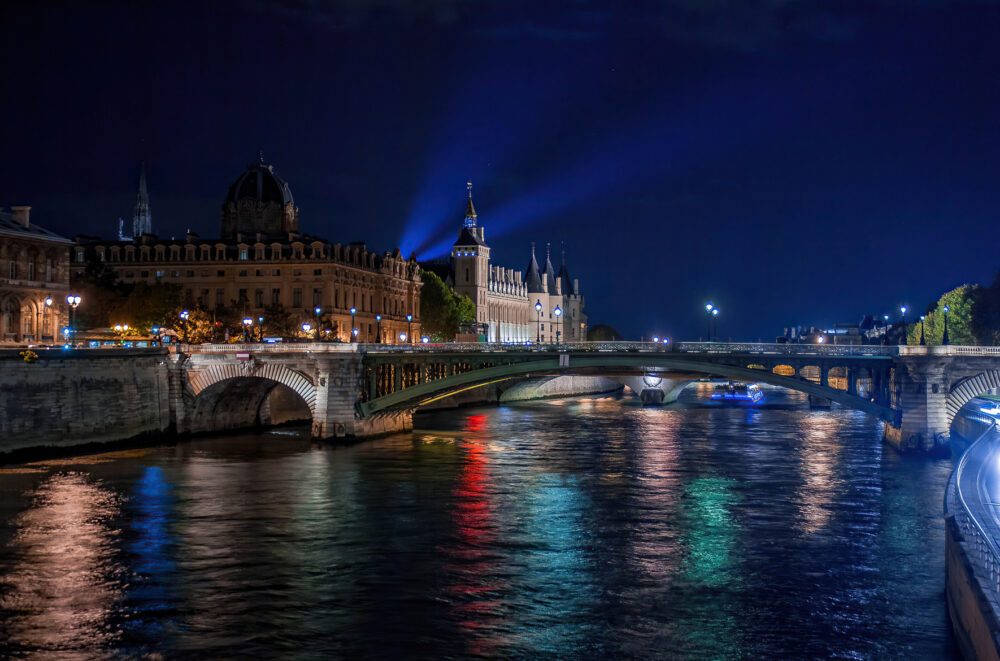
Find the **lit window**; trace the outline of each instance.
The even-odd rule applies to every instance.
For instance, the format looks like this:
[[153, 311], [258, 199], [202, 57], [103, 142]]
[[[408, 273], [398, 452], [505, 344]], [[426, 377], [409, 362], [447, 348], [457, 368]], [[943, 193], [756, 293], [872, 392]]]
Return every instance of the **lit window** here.
[[240, 260], [245, 262], [248, 258], [248, 252], [246, 248], [241, 248], [240, 251]]

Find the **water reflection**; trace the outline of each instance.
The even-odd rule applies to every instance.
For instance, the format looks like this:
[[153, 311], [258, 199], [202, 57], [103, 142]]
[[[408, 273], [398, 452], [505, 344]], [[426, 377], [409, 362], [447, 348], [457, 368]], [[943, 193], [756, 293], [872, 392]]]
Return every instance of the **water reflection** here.
[[823, 528], [833, 516], [834, 496], [843, 489], [839, 473], [839, 457], [843, 448], [839, 420], [832, 415], [821, 413], [802, 414], [799, 421], [803, 441], [797, 454], [799, 459], [799, 471], [802, 477], [802, 485], [796, 492], [797, 507], [803, 520], [802, 531], [806, 534], [812, 534]]
[[31, 495], [31, 505], [15, 519], [17, 534], [5, 552], [12, 561], [12, 567], [2, 576], [0, 606], [5, 615], [0, 630], [11, 655], [20, 650], [43, 651], [75, 658], [102, 656], [118, 634], [108, 626], [109, 616], [120, 593], [123, 568], [114, 561], [116, 531], [107, 522], [118, 514], [119, 500], [114, 493], [80, 472], [50, 475]]

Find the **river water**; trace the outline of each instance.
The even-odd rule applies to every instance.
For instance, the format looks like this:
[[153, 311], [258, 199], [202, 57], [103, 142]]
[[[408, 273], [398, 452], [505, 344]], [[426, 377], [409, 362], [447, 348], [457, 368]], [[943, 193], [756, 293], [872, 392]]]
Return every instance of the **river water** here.
[[767, 404], [754, 409], [702, 405], [710, 386], [697, 383], [670, 409], [643, 408], [615, 399], [579, 399], [418, 415], [416, 432], [343, 447], [310, 443], [306, 430], [289, 428], [189, 441], [173, 445], [0, 468], [0, 657], [119, 658], [226, 658], [251, 656], [297, 658], [464, 658], [472, 656], [536, 658], [801, 659], [956, 659], [944, 601], [942, 496], [952, 461], [903, 458], [882, 445], [876, 420], [845, 408], [811, 412], [799, 394], [767, 389]]

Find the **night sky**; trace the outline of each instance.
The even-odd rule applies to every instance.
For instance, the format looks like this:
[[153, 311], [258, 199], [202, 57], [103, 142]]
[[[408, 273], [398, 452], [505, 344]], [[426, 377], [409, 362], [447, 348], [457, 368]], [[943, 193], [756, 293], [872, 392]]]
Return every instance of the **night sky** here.
[[1000, 48], [1000, 6], [996, 3], [935, 0], [741, 0], [668, 0], [610, 3], [464, 0], [396, 3], [361, 0], [342, 2], [8, 3], [0, 6], [0, 205], [31, 204], [34, 222], [64, 234], [115, 235], [119, 216], [131, 220], [141, 156], [146, 157], [154, 232], [181, 237], [189, 227], [204, 237], [216, 236], [225, 190], [259, 151], [289, 183], [299, 209], [301, 231], [344, 243], [361, 239], [378, 251], [398, 247], [423, 259], [444, 255], [461, 223], [468, 178], [495, 263], [524, 269], [531, 241], [552, 243], [554, 263], [564, 242], [570, 273], [580, 279], [592, 323], [611, 323], [629, 337], [655, 333], [690, 339], [704, 333], [704, 302], [720, 306], [719, 335], [743, 339], [772, 338], [789, 324], [826, 326], [898, 309], [900, 302], [919, 310], [945, 290], [967, 282], [988, 283], [1000, 265]]

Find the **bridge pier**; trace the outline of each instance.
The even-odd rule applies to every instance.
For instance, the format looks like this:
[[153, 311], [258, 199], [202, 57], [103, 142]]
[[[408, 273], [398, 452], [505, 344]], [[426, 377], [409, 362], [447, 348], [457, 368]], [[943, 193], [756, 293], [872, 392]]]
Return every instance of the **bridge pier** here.
[[357, 416], [355, 408], [362, 385], [362, 354], [350, 353], [319, 357], [316, 363], [316, 402], [313, 414], [312, 437], [318, 440], [345, 438], [362, 438], [412, 430], [412, 412], [408, 411], [389, 413], [363, 420]]
[[905, 363], [897, 362], [895, 371], [897, 400], [895, 408], [902, 412], [898, 424], [885, 423], [884, 440], [901, 451], [935, 452], [947, 446], [949, 430], [946, 378], [947, 365], [926, 357], [908, 359]]
[[644, 405], [666, 405], [674, 402], [678, 399], [680, 392], [692, 381], [689, 379], [674, 379], [655, 377], [635, 376], [637, 377], [623, 377], [614, 379], [629, 388], [635, 396], [639, 398]]

